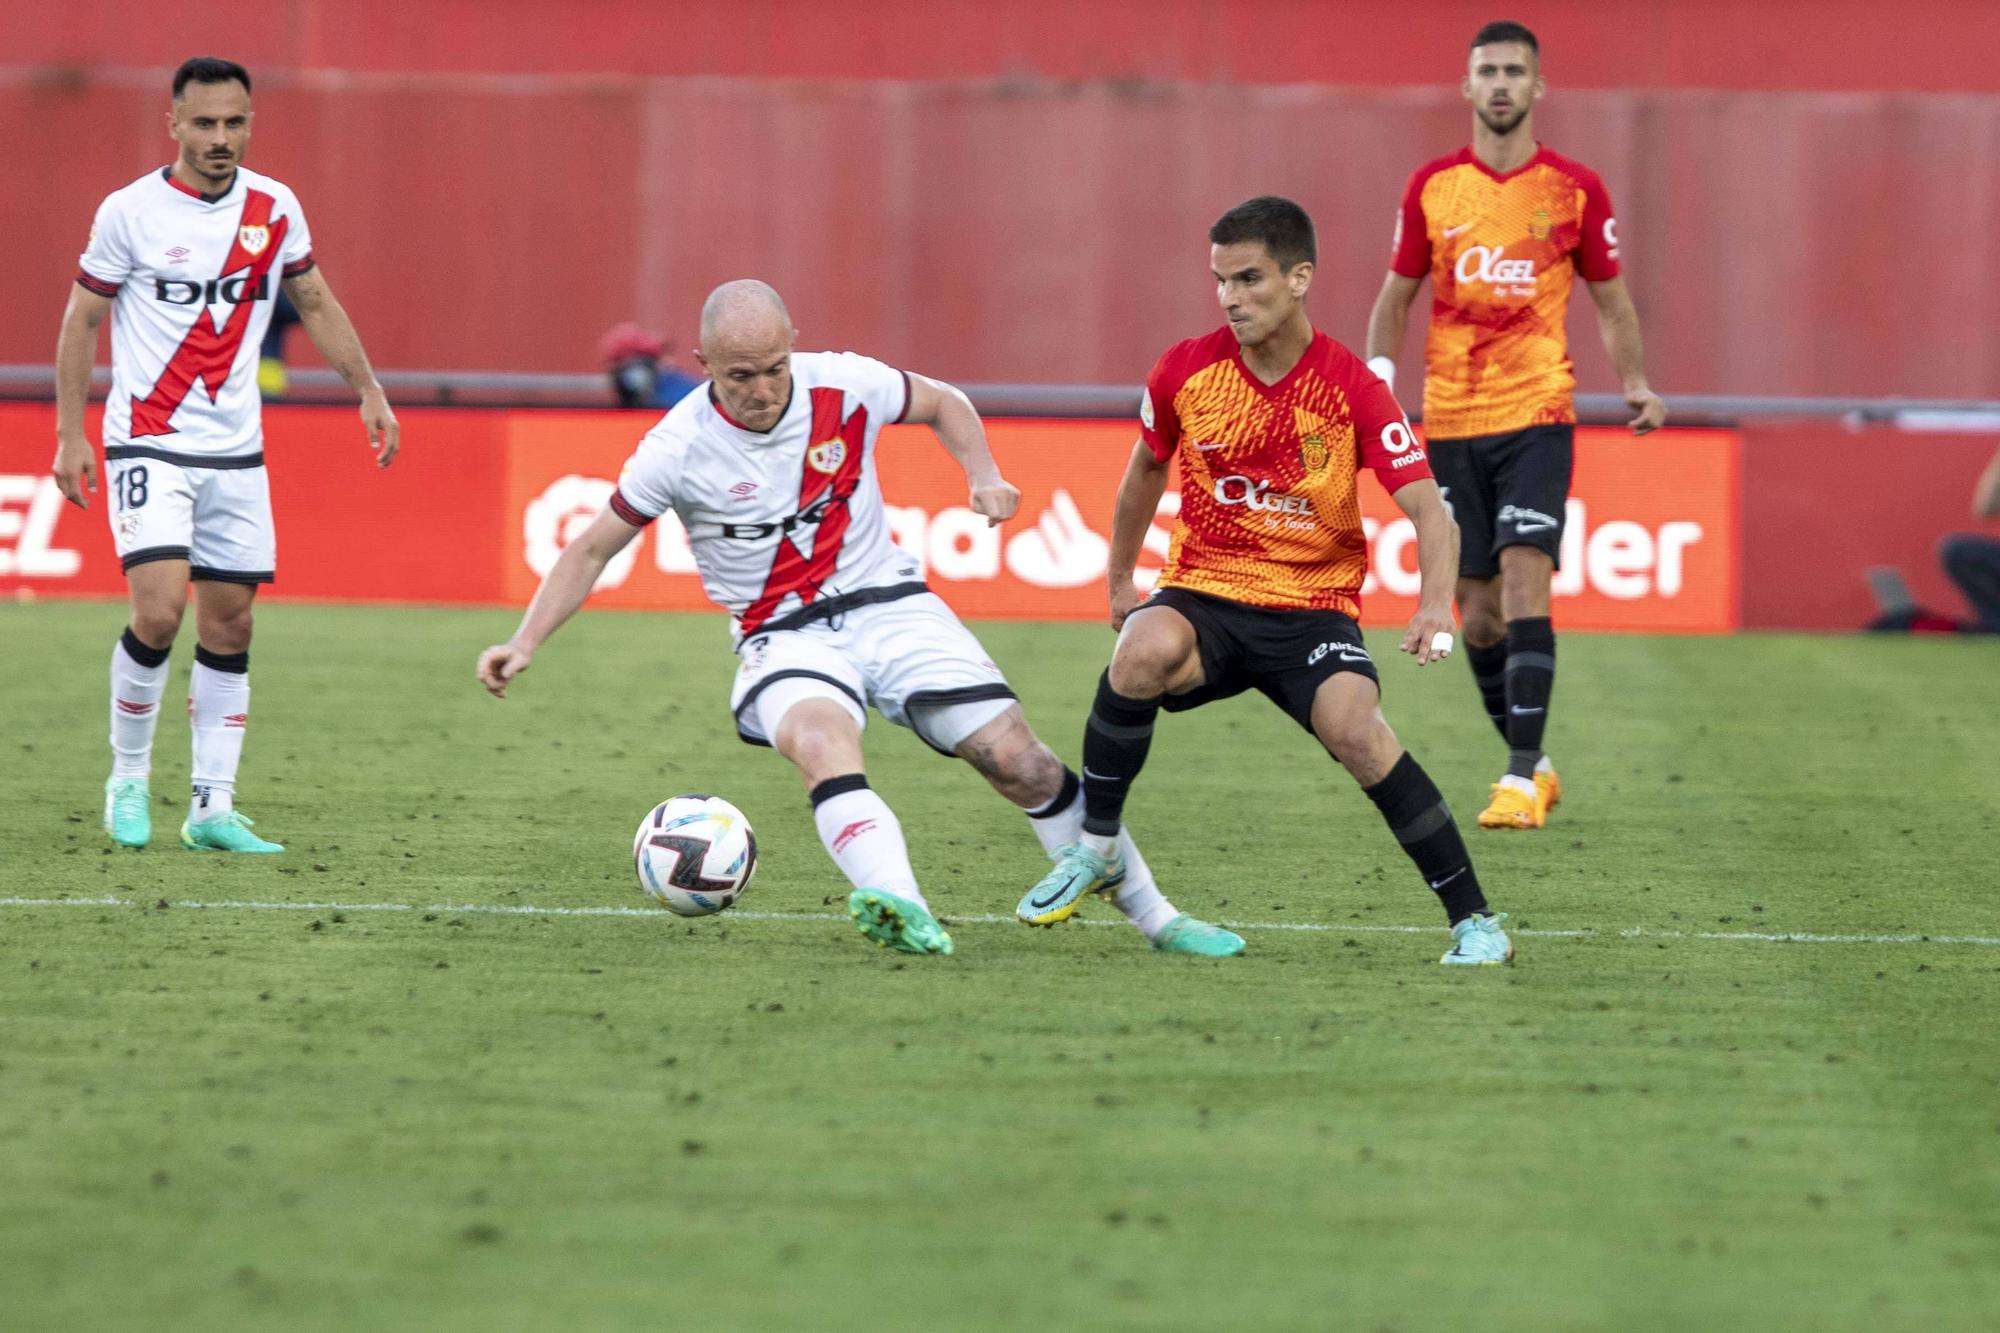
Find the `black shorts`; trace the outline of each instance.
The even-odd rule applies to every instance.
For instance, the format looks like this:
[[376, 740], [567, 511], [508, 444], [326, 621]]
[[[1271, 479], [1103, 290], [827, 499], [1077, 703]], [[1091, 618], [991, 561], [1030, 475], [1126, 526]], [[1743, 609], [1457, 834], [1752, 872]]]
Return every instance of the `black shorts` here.
[[1545, 551], [1558, 565], [1574, 454], [1574, 426], [1548, 423], [1510, 432], [1457, 439], [1435, 439], [1426, 441], [1430, 467], [1461, 530], [1460, 577], [1487, 578], [1499, 574], [1499, 552], [1508, 546], [1525, 545]]
[[1285, 610], [1256, 607], [1177, 587], [1157, 589], [1133, 614], [1150, 607], [1169, 606], [1185, 617], [1195, 629], [1205, 683], [1186, 693], [1166, 696], [1162, 705], [1170, 712], [1185, 711], [1256, 688], [1310, 732], [1314, 695], [1325, 680], [1344, 671], [1362, 675], [1380, 685], [1377, 671], [1363, 644], [1360, 628], [1352, 618], [1336, 610], [1312, 609]]

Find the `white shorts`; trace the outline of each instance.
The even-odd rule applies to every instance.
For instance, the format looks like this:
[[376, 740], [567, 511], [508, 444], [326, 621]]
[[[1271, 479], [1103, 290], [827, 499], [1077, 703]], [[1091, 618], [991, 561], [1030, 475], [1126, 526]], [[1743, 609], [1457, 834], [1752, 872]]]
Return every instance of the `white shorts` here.
[[750, 744], [771, 745], [784, 712], [805, 699], [829, 698], [843, 705], [863, 727], [871, 704], [890, 722], [910, 728], [931, 747], [949, 756], [961, 742], [1013, 705], [1016, 696], [976, 638], [937, 595], [924, 593], [856, 608], [797, 629], [752, 635], [737, 649], [741, 661], [729, 703], [741, 738]]
[[218, 460], [228, 466], [184, 464], [153, 457], [129, 456], [107, 460], [108, 511], [122, 570], [157, 560], [188, 560], [192, 579], [251, 584], [270, 583], [275, 577], [275, 539], [266, 469], [260, 462], [243, 467], [238, 460]]

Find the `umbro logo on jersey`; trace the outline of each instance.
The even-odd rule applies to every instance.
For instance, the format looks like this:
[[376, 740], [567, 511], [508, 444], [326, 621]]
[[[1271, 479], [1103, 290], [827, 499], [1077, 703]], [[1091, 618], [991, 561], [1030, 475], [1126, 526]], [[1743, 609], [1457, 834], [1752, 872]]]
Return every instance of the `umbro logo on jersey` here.
[[728, 493], [739, 502], [751, 499], [759, 488], [758, 482], [742, 481], [730, 487]]
[[175, 246], [164, 253], [167, 262], [177, 264], [186, 262], [192, 252], [185, 246]]
[[244, 276], [198, 282], [184, 279], [155, 278], [154, 298], [161, 302], [180, 305], [210, 305], [220, 303], [236, 305], [269, 299], [269, 274], [259, 274], [254, 280]]

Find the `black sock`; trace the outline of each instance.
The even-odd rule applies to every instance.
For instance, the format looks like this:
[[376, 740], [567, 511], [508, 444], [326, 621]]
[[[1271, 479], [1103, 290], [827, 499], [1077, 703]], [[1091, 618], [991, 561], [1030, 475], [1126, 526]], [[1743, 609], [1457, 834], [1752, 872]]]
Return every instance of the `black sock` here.
[[1555, 671], [1555, 638], [1550, 617], [1532, 617], [1509, 621], [1506, 639], [1505, 692], [1507, 708], [1506, 735], [1510, 749], [1509, 775], [1530, 779], [1543, 753], [1542, 744]]
[[809, 801], [814, 809], [832, 798], [850, 792], [869, 789], [870, 785], [864, 773], [852, 773], [825, 779], [809, 791]]
[[152, 668], [157, 667], [168, 660], [172, 648], [154, 648], [140, 640], [134, 631], [129, 627], [124, 630], [121, 641], [126, 652], [135, 662], [144, 667]]
[[1507, 657], [1507, 643], [1504, 639], [1483, 647], [1466, 642], [1467, 659], [1487, 714], [1504, 741], [1508, 735], [1505, 672]]
[[1405, 752], [1382, 781], [1363, 790], [1378, 807], [1393, 833], [1443, 904], [1452, 925], [1474, 913], [1485, 913], [1488, 907], [1462, 837], [1438, 788], [1411, 755]]
[[1083, 747], [1083, 781], [1085, 801], [1084, 831], [1099, 836], [1116, 836], [1121, 826], [1122, 811], [1129, 788], [1144, 766], [1161, 701], [1128, 698], [1117, 693], [1110, 684], [1108, 670], [1102, 675], [1086, 731]]

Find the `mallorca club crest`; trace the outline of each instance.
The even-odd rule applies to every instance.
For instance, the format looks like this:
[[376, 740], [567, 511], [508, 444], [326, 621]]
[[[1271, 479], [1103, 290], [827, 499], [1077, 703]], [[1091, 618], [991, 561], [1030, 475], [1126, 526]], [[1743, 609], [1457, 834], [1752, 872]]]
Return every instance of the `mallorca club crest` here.
[[1331, 459], [1331, 453], [1323, 434], [1316, 430], [1303, 436], [1300, 441], [1300, 454], [1302, 463], [1308, 473], [1316, 473], [1326, 468]]
[[269, 226], [262, 224], [240, 226], [238, 234], [238, 246], [244, 253], [253, 258], [261, 254], [268, 246], [270, 239]]
[[806, 453], [806, 460], [813, 469], [821, 473], [830, 475], [837, 472], [846, 459], [847, 445], [843, 438], [836, 436], [809, 447]]
[[1534, 240], [1546, 240], [1551, 233], [1553, 224], [1552, 216], [1546, 208], [1537, 208], [1531, 216], [1529, 224], [1529, 233]]

